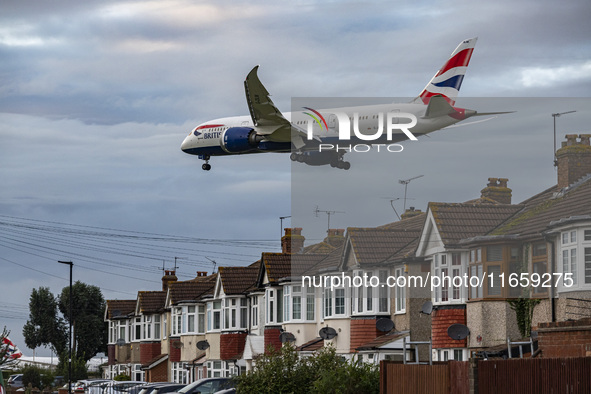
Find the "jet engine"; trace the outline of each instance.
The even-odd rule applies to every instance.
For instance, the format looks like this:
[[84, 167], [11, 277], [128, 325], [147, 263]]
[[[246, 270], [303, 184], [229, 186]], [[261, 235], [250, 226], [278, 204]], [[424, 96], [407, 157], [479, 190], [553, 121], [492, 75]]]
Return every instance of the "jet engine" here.
[[257, 135], [253, 129], [248, 127], [233, 127], [228, 129], [221, 135], [220, 142], [220, 146], [225, 152], [237, 154], [250, 152], [257, 149], [259, 143], [263, 138], [263, 136]]

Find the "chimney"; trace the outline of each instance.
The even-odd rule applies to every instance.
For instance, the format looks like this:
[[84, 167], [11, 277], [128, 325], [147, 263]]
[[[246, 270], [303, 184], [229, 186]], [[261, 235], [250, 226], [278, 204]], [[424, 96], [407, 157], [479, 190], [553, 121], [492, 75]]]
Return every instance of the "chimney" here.
[[[582, 134], [578, 136], [576, 134], [567, 134], [566, 141], [562, 142], [562, 147], [556, 151], [557, 172], [558, 180], [558, 187], [563, 188], [567, 187], [591, 172], [591, 151], [590, 140], [591, 134]], [[580, 141], [576, 141], [579, 136]]]
[[196, 277], [203, 277], [207, 276], [207, 271], [197, 271], [196, 273]]
[[512, 193], [511, 189], [507, 187], [508, 179], [506, 178], [488, 178], [489, 182], [485, 188], [481, 190], [481, 198], [489, 199], [503, 204], [511, 204]]
[[285, 228], [285, 235], [281, 239], [282, 249], [282, 253], [297, 253], [301, 252], [304, 246], [305, 237], [301, 235], [302, 228]]
[[344, 237], [345, 229], [330, 229], [329, 228], [327, 237], [324, 240], [324, 242], [332, 246], [337, 247], [344, 243], [345, 238]]
[[416, 210], [415, 207], [409, 207], [409, 209], [408, 209], [400, 216], [401, 220], [409, 219], [410, 218], [421, 214], [423, 212], [420, 210]]
[[178, 280], [177, 276], [175, 275], [176, 271], [174, 270], [168, 271], [170, 270], [166, 270], [163, 272], [165, 272], [164, 276], [162, 278], [162, 289], [163, 291], [167, 291], [169, 284]]

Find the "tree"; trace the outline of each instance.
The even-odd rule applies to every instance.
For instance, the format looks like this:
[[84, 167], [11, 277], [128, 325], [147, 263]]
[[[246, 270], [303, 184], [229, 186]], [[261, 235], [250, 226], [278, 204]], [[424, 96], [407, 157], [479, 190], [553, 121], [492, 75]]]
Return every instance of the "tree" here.
[[323, 348], [310, 357], [299, 357], [293, 345], [287, 343], [279, 350], [257, 358], [254, 369], [249, 373], [236, 377], [237, 386], [237, 392], [276, 393], [379, 393], [379, 370], [374, 364], [366, 364], [358, 360], [354, 361], [347, 361], [340, 357], [332, 345]]
[[55, 353], [60, 354], [66, 349], [67, 339], [67, 334], [63, 318], [58, 317], [57, 301], [46, 286], [38, 289], [33, 289], [30, 297], [29, 308], [29, 318], [23, 328], [23, 335], [27, 346], [32, 349], [42, 346], [50, 346]]
[[[73, 343], [73, 348], [77, 357], [82, 358], [87, 361], [99, 352], [106, 352], [107, 336], [107, 328], [104, 322], [105, 301], [101, 292], [100, 288], [77, 281], [72, 287], [72, 299], [73, 307], [72, 311]], [[68, 323], [69, 321], [69, 286], [63, 289], [59, 297], [59, 309]]]

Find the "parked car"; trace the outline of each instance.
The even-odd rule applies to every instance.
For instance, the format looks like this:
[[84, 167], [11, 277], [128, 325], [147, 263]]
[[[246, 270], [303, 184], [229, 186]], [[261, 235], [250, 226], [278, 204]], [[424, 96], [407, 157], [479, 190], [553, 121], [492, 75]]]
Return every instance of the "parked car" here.
[[233, 379], [227, 378], [204, 378], [196, 381], [173, 393], [188, 394], [212, 394], [218, 391], [225, 389], [234, 387]]
[[23, 375], [21, 374], [13, 374], [15, 375], [10, 375], [9, 379], [7, 380], [7, 384], [13, 388], [19, 388], [23, 387], [23, 379], [22, 381]]
[[140, 385], [145, 384], [145, 382], [139, 381], [117, 381], [105, 386], [103, 390], [102, 394], [128, 394], [128, 390], [133, 387]]
[[236, 388], [228, 388], [230, 389], [225, 389], [217, 392], [214, 394], [235, 394], [236, 392]]
[[[93, 384], [97, 384], [101, 382], [107, 381], [106, 379], [102, 379], [96, 378], [98, 379], [88, 379], [78, 380], [77, 382], [73, 383], [72, 384], [72, 391], [76, 390], [80, 391], [84, 391], [88, 388], [87, 387]], [[68, 382], [65, 382], [65, 388], [68, 388]]]
[[113, 380], [106, 380], [102, 381], [94, 381], [87, 384], [85, 391], [88, 394], [102, 394], [102, 393], [104, 389], [107, 385], [115, 383], [115, 381]]
[[128, 394], [149, 394], [155, 387], [163, 385], [170, 384], [169, 382], [154, 382], [150, 383], [146, 383], [129, 388], [127, 391]]
[[170, 393], [178, 390], [181, 389], [187, 385], [184, 384], [170, 383], [168, 384], [158, 385], [152, 388], [152, 390], [148, 393], [151, 394], [159, 394]]

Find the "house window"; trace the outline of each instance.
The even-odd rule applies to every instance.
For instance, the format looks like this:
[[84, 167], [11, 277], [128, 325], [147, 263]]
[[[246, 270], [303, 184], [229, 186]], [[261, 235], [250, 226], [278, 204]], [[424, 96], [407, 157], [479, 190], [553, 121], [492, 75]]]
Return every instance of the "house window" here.
[[584, 248], [584, 270], [585, 284], [590, 284], [591, 282], [591, 247], [587, 248]]
[[163, 326], [162, 335], [163, 339], [166, 339], [168, 334], [167, 315], [165, 312], [163, 315]]
[[283, 322], [283, 290], [275, 288], [267, 288], [266, 291], [266, 324], [277, 324]]
[[[470, 265], [470, 275], [471, 277], [475, 277], [482, 278], [483, 274], [483, 268], [482, 264], [478, 264], [474, 265]], [[473, 299], [478, 299], [483, 297], [483, 289], [482, 285], [479, 286], [475, 285], [477, 286], [472, 286], [470, 289], [470, 298]]]
[[584, 230], [584, 241], [591, 241], [591, 230]]
[[225, 368], [224, 368], [223, 364], [225, 364], [225, 362], [219, 361], [208, 361], [207, 364], [207, 374], [208, 378], [219, 377], [224, 377]]
[[174, 307], [173, 309], [172, 307], [171, 318], [172, 322], [171, 333], [172, 336], [177, 336], [181, 334], [182, 332], [182, 307]]
[[136, 317], [134, 320], [134, 336], [133, 340], [135, 341], [139, 341], [141, 340], [142, 330], [142, 318], [140, 317]]
[[[389, 289], [386, 283], [388, 275], [388, 270], [368, 271], [357, 270], [353, 272], [352, 282], [353, 286], [353, 295], [352, 299], [353, 309], [353, 314], [368, 314], [389, 313]], [[360, 287], [356, 284], [362, 284]]]
[[[395, 291], [395, 313], [404, 313], [406, 305], [406, 288], [402, 286], [396, 286]], [[404, 276], [404, 270], [402, 267], [395, 269], [395, 274], [396, 278]]]
[[216, 331], [221, 329], [221, 323], [222, 303], [220, 299], [215, 301], [211, 301], [207, 303], [207, 331]]
[[335, 288], [334, 290], [328, 289], [324, 289], [323, 296], [324, 313], [324, 317], [342, 317], [347, 315], [347, 306], [346, 308], [347, 300], [345, 290], [344, 288]]
[[251, 304], [252, 302], [251, 309], [251, 324], [252, 328], [254, 328], [258, 327], [259, 308], [258, 307], [259, 298], [258, 295], [254, 295], [251, 299]]
[[310, 321], [314, 321], [315, 319], [315, 290], [313, 287], [310, 287], [306, 288], [306, 320]]

